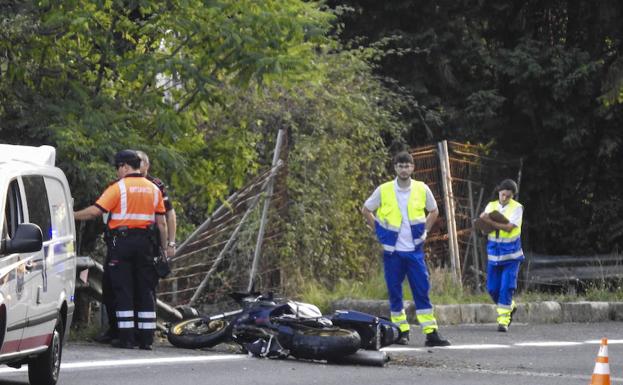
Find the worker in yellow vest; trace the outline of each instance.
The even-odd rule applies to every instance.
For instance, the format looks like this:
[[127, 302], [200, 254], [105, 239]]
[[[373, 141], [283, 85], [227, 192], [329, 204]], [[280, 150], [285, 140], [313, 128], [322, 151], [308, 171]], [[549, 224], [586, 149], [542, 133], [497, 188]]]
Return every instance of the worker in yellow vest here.
[[[492, 299], [497, 305], [497, 315], [498, 331], [507, 332], [517, 307], [512, 297], [517, 286], [517, 276], [520, 264], [524, 259], [520, 238], [523, 212], [523, 206], [513, 198], [518, 193], [518, 186], [512, 179], [506, 179], [495, 188], [499, 198], [488, 203], [480, 217], [495, 229], [488, 234], [487, 249], [488, 258], [487, 277], [487, 289]], [[489, 215], [494, 211], [500, 212], [506, 219], [504, 223], [492, 220]]]
[[403, 305], [403, 297], [402, 284], [406, 276], [410, 285], [415, 303], [417, 320], [426, 336], [425, 346], [447, 346], [451, 344], [437, 332], [438, 327], [429, 297], [430, 285], [428, 271], [425, 261], [423, 247], [427, 233], [433, 225], [438, 216], [438, 208], [431, 190], [425, 183], [411, 179], [414, 168], [413, 157], [404, 150], [394, 157], [394, 166], [397, 178], [379, 186], [365, 202], [362, 212], [370, 228], [374, 230], [383, 248], [383, 258], [384, 274], [389, 296], [391, 320], [399, 326], [401, 333], [398, 344], [409, 344], [409, 325]]

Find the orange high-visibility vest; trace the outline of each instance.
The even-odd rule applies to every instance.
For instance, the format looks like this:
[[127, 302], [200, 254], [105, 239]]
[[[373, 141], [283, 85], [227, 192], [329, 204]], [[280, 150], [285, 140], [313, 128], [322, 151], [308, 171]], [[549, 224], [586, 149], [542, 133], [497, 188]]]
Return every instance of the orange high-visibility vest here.
[[162, 195], [158, 187], [148, 180], [138, 174], [130, 174], [114, 183], [108, 187], [96, 202], [95, 205], [104, 211], [111, 213], [108, 222], [108, 227], [111, 229], [122, 227], [135, 228], [146, 228], [155, 222], [155, 214], [165, 215], [165, 210]]

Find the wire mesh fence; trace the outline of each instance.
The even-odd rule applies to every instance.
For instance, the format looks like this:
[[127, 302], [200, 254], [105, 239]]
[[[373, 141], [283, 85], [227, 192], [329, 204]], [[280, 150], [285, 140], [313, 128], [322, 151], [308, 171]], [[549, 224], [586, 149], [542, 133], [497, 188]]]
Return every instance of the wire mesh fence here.
[[[242, 188], [234, 193], [181, 245], [175, 257], [171, 260], [172, 275], [161, 281], [158, 295], [160, 300], [174, 306], [188, 304], [195, 306], [210, 305], [223, 301], [231, 291], [247, 291], [249, 283], [253, 281], [257, 289], [279, 292], [283, 285], [277, 253], [283, 232], [279, 218], [286, 217], [287, 191], [286, 187], [287, 167], [279, 163], [257, 176]], [[445, 194], [440, 167], [440, 152], [438, 146], [426, 146], [411, 150], [416, 166], [414, 178], [423, 181], [429, 185], [439, 205], [440, 217], [430, 234], [426, 243], [426, 257], [436, 266], [447, 267], [449, 263], [448, 217], [455, 219], [462, 280], [479, 288], [486, 260], [481, 243], [472, 228], [472, 221], [483, 209], [487, 201], [493, 198], [492, 193], [496, 184], [504, 178], [520, 178], [521, 160], [501, 160], [488, 152], [484, 147], [448, 141], [448, 152], [452, 190], [449, 198], [455, 203], [454, 216], [448, 216], [447, 209], [443, 203]], [[271, 199], [267, 231], [259, 245], [258, 236], [260, 230], [262, 206], [266, 199]], [[258, 266], [255, 280], [250, 279], [255, 249], [258, 244], [264, 251]], [[268, 185], [274, 179], [274, 192], [267, 197]]]
[[[278, 215], [283, 211], [285, 203], [285, 184], [277, 183], [274, 191], [270, 197], [266, 193], [268, 184], [273, 180], [283, 179], [284, 168], [281, 162], [272, 168], [257, 176], [241, 189], [233, 194], [183, 243], [171, 261], [172, 275], [160, 281], [158, 293], [159, 299], [173, 306], [188, 304], [195, 306], [215, 303], [223, 300], [231, 291], [247, 291], [260, 223], [262, 205], [266, 199], [270, 199], [270, 216]], [[254, 278], [257, 286], [265, 290], [277, 290], [280, 280], [279, 273], [272, 260], [272, 256], [268, 252], [260, 262]], [[278, 226], [271, 226], [262, 239], [263, 247], [270, 250], [272, 245], [278, 241], [281, 230]]]
[[[455, 222], [461, 272], [463, 282], [479, 289], [486, 260], [482, 242], [478, 234], [473, 230], [472, 222], [483, 210], [488, 201], [496, 199], [493, 193], [496, 185], [503, 179], [512, 178], [520, 182], [522, 159], [511, 159], [492, 154], [486, 147], [448, 141], [448, 157], [450, 167], [451, 193], [444, 191], [440, 161], [440, 152], [437, 146], [427, 146], [416, 148], [411, 151], [415, 164], [414, 178], [427, 183], [438, 203], [440, 215], [426, 242], [426, 256], [436, 266], [446, 267], [450, 265], [448, 219], [453, 217]], [[454, 201], [454, 215], [448, 215], [447, 208], [443, 203], [446, 194], [450, 194], [448, 198]]]

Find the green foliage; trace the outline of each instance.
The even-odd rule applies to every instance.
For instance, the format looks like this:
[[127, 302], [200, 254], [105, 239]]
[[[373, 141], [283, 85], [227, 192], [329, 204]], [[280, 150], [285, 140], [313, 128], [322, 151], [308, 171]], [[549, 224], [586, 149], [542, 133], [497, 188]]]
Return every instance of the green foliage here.
[[124, 148], [138, 148], [146, 151], [152, 158], [153, 173], [170, 183], [183, 230], [205, 218], [207, 212], [232, 189], [238, 188], [257, 170], [256, 137], [241, 120], [228, 126], [213, 126], [214, 118], [238, 98], [241, 92], [223, 92], [235, 87], [241, 90], [276, 79], [285, 84], [298, 79], [312, 77], [317, 47], [330, 43], [326, 36], [333, 15], [320, 9], [316, 3], [295, 0], [265, 1], [198, 1], [188, 0], [141, 2], [79, 0], [75, 1], [17, 2], [6, 6], [0, 18], [0, 134], [5, 142], [37, 145], [45, 143], [58, 147], [58, 164], [67, 172], [78, 208], [91, 203], [115, 176], [108, 164], [115, 152]]
[[342, 299], [387, 299], [387, 291], [382, 273], [377, 272], [371, 274], [364, 279], [349, 279], [341, 279], [333, 286], [329, 288], [315, 281], [308, 281], [302, 284], [297, 291], [301, 301], [313, 304], [319, 307], [324, 314], [330, 311], [332, 302]]
[[287, 124], [291, 127], [292, 141], [289, 156], [288, 189], [290, 200], [285, 246], [282, 250], [285, 265], [296, 266], [295, 272], [306, 279], [312, 277], [330, 287], [340, 278], [368, 276], [371, 262], [378, 254], [376, 242], [364, 224], [360, 211], [364, 201], [378, 183], [389, 157], [386, 148], [380, 139], [382, 135], [397, 137], [403, 131], [395, 116], [401, 106], [399, 95], [388, 93], [370, 73], [369, 67], [353, 51], [325, 56], [325, 78], [316, 83], [311, 83], [297, 92], [288, 95], [291, 102]]
[[[562, 1], [555, 2], [498, 0], [492, 1], [432, 1], [428, 0], [373, 2], [357, 0], [333, 0], [328, 3], [339, 8], [344, 40], [365, 46], [386, 45], [388, 55], [382, 56], [377, 72], [392, 79], [415, 100], [403, 115], [410, 128], [405, 138], [411, 146], [448, 139], [473, 143], [492, 143], [497, 152], [524, 159], [520, 199], [526, 208], [524, 223], [525, 249], [548, 253], [591, 253], [621, 250], [623, 222], [620, 217], [621, 200], [617, 191], [622, 188], [623, 165], [615, 159], [623, 157], [623, 109], [619, 101], [623, 94], [622, 79], [623, 25], [618, 17], [623, 11], [622, 2]], [[424, 115], [415, 105], [431, 113]]]
[[402, 104], [398, 95], [385, 90], [377, 79], [372, 76], [370, 67], [361, 57], [362, 51], [323, 51], [316, 56], [314, 75], [292, 84], [272, 81], [255, 90], [237, 91], [231, 88], [226, 91], [237, 95], [226, 108], [215, 107], [210, 124], [220, 128], [244, 126], [254, 139], [259, 161], [265, 168], [270, 164], [277, 130], [282, 127], [287, 130], [287, 148], [285, 155], [287, 163], [287, 202], [284, 216], [271, 216], [270, 228], [280, 229], [281, 241], [262, 254], [272, 256], [281, 273], [283, 286], [287, 291], [298, 292], [298, 284], [309, 279], [318, 279], [330, 287], [343, 278], [364, 276], [370, 269], [370, 261], [378, 257], [377, 243], [364, 224], [360, 209], [364, 201], [379, 181], [389, 157], [381, 136], [398, 139], [403, 129], [396, 118], [396, 112]]
[[[389, 1], [331, 0], [332, 13], [321, 2], [294, 0], [168, 0], [146, 1], [50, 0], [35, 2], [5, 2], [0, 17], [0, 136], [5, 143], [56, 145], [59, 164], [69, 176], [78, 209], [92, 202], [115, 176], [109, 160], [121, 148], [139, 148], [152, 157], [152, 173], [169, 182], [183, 237], [228, 195], [270, 163], [277, 129], [288, 129], [286, 214], [273, 222], [283, 239], [270, 250], [282, 273], [282, 285], [295, 293], [302, 282], [312, 281], [329, 289], [377, 274], [378, 245], [358, 212], [365, 198], [383, 181], [390, 153], [405, 145], [416, 146], [447, 138], [491, 145], [493, 151], [525, 159], [520, 199], [526, 208], [526, 248], [542, 252], [559, 253], [606, 252], [620, 250], [623, 240], [622, 201], [620, 197], [623, 148], [621, 87], [623, 30], [619, 17], [623, 6], [617, 2], [563, 1]], [[443, 281], [440, 286], [453, 297], [462, 296]], [[339, 43], [331, 33], [338, 32], [343, 42]]]

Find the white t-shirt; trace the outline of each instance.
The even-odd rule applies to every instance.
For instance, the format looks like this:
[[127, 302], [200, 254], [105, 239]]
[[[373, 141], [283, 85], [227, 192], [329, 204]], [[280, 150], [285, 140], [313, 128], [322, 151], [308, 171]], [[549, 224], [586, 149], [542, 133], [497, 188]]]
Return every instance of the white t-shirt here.
[[[395, 249], [398, 251], [411, 251], [415, 250], [415, 246], [408, 219], [407, 205], [411, 190], [410, 184], [408, 188], [402, 188], [399, 186], [395, 178], [394, 183], [398, 204], [402, 217], [402, 221]], [[364, 205], [369, 211], [374, 212], [380, 207], [381, 199], [380, 185], [366, 201]], [[427, 185], [424, 185], [426, 193], [426, 203], [425, 207], [428, 212], [437, 209], [437, 204], [433, 195], [430, 189]]]

